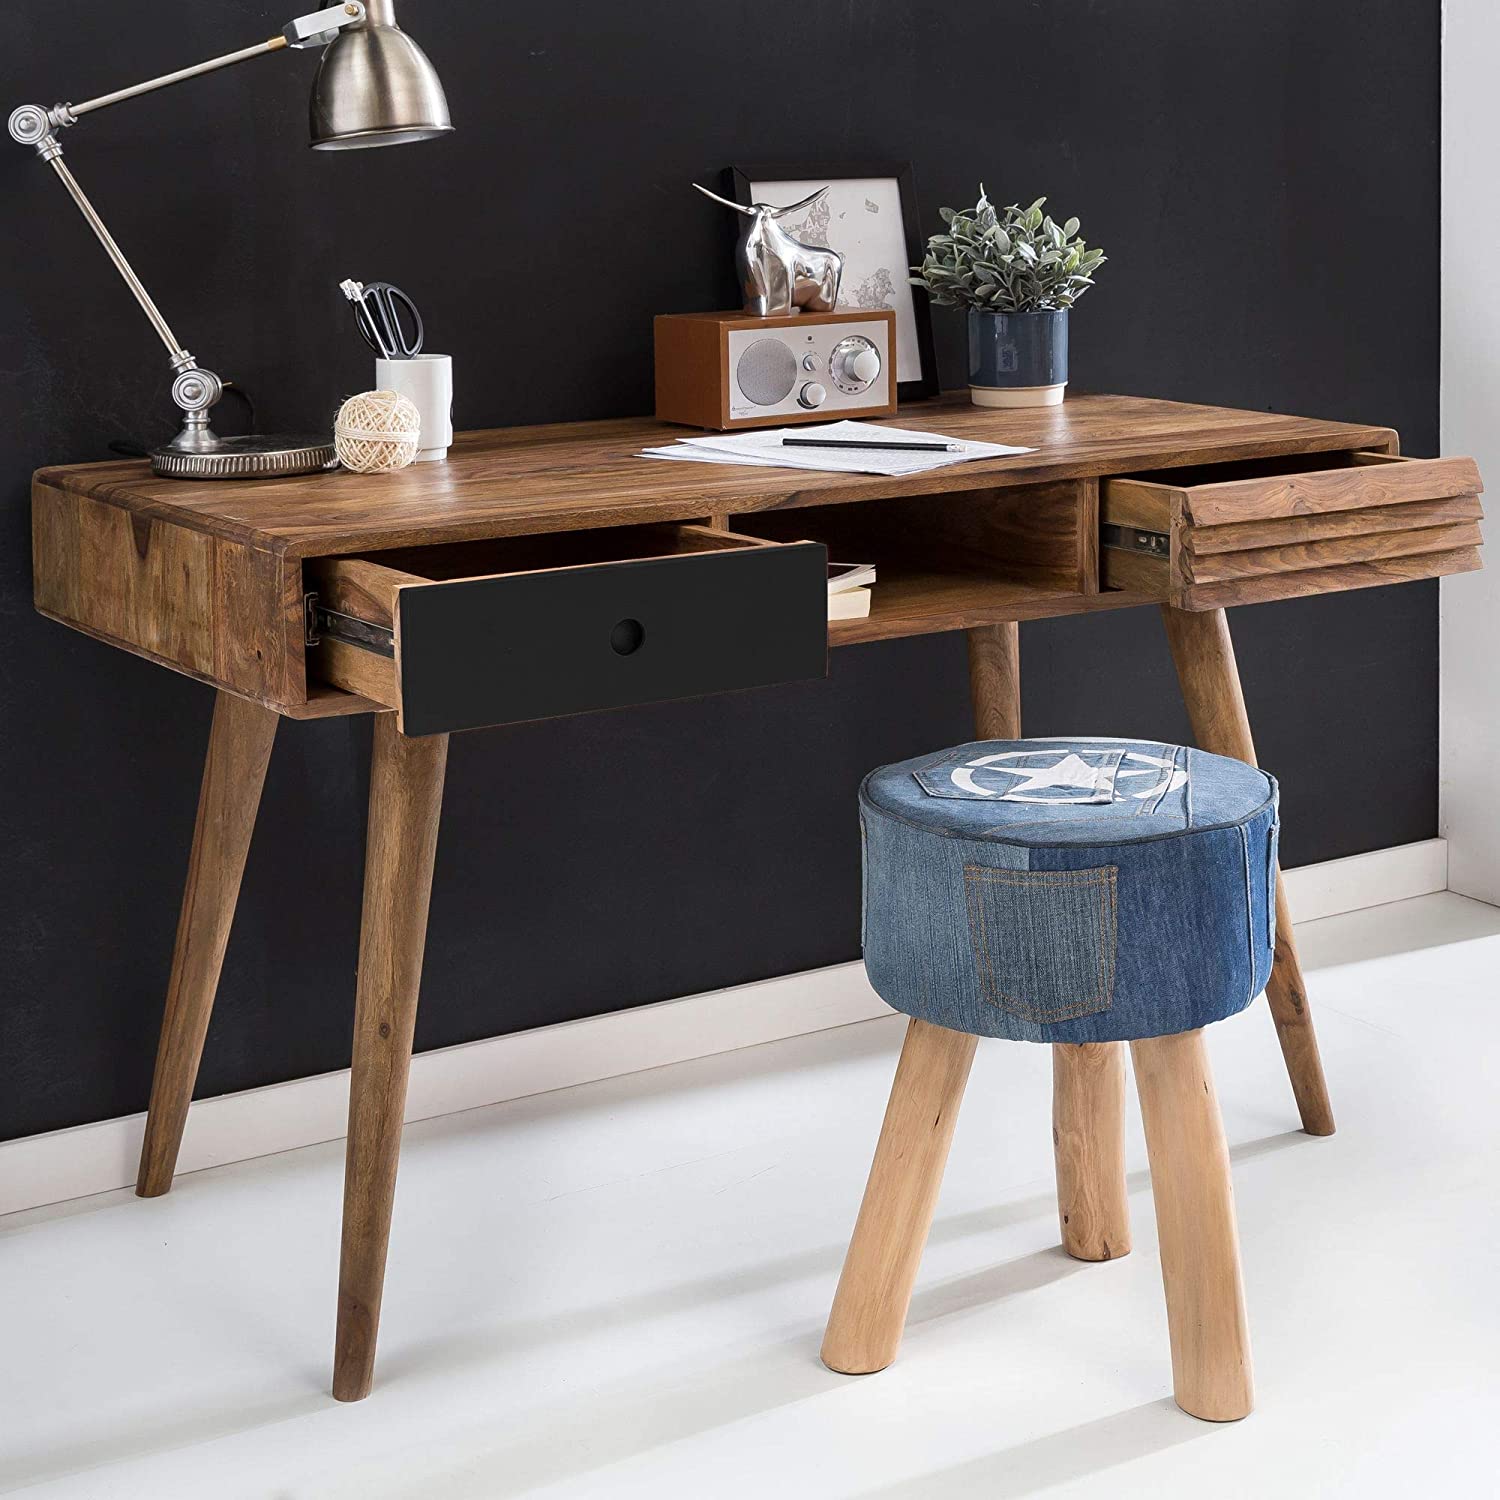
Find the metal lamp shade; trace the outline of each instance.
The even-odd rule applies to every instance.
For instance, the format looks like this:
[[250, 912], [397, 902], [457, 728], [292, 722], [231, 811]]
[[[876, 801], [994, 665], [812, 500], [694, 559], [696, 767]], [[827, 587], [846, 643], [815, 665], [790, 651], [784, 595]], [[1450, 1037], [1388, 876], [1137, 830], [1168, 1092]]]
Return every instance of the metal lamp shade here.
[[311, 145], [318, 150], [353, 149], [421, 141], [453, 131], [443, 87], [433, 66], [419, 46], [396, 25], [391, 0], [367, 0], [367, 20], [342, 31], [324, 51], [313, 85], [310, 106]]

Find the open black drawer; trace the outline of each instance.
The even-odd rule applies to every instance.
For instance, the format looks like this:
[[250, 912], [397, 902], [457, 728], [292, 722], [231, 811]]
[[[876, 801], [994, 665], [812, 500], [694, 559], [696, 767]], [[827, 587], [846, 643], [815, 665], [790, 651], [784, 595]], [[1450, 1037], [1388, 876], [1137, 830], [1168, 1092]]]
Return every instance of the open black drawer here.
[[827, 548], [816, 542], [773, 543], [700, 526], [675, 523], [453, 544], [306, 562], [309, 620], [308, 675], [397, 709], [401, 732], [415, 736], [588, 712], [824, 676], [827, 669]]

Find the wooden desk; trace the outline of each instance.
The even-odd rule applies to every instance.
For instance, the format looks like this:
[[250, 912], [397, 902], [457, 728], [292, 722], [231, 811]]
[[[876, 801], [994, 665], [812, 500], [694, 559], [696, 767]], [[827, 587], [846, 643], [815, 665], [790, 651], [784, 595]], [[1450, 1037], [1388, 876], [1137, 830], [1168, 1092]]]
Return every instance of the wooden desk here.
[[[1471, 459], [1404, 460], [1389, 429], [1124, 397], [1086, 396], [1033, 412], [982, 411], [952, 398], [912, 410], [911, 421], [953, 435], [1032, 445], [1037, 451], [899, 479], [644, 461], [634, 453], [675, 433], [645, 419], [507, 429], [461, 435], [448, 462], [373, 478], [341, 473], [278, 481], [195, 483], [153, 479], [139, 461], [41, 469], [33, 483], [36, 605], [46, 615], [218, 688], [137, 1189], [149, 1197], [170, 1187], [277, 720], [376, 711], [352, 1078], [334, 1396], [358, 1400], [370, 1387], [449, 731], [822, 675], [828, 645], [966, 629], [978, 734], [1019, 737], [1018, 620], [1159, 603], [1198, 742], [1205, 750], [1255, 759], [1224, 612], [1228, 605], [1433, 577], [1479, 567], [1480, 474]], [[1073, 1128], [1057, 1162], [1069, 1249], [1087, 1253], [1097, 1205], [1120, 1197], [1108, 1176], [1120, 1101], [1093, 1047], [1053, 1049]], [[1277, 962], [1268, 995], [1305, 1129], [1323, 1135], [1334, 1128], [1284, 901], [1279, 894]], [[870, 618], [824, 625], [824, 549], [879, 568]]]

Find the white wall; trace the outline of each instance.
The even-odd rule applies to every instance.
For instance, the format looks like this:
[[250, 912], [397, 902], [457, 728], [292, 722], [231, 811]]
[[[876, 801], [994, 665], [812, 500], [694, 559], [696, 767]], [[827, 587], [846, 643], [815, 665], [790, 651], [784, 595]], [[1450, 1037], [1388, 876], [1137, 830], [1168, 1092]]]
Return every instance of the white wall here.
[[[1442, 135], [1442, 274], [1441, 443], [1443, 453], [1474, 455], [1488, 483], [1487, 509], [1500, 517], [1500, 0], [1445, 0], [1444, 15]], [[1441, 821], [1449, 843], [1450, 888], [1500, 905], [1500, 537], [1500, 521], [1486, 525], [1486, 570], [1442, 581], [1441, 712]]]

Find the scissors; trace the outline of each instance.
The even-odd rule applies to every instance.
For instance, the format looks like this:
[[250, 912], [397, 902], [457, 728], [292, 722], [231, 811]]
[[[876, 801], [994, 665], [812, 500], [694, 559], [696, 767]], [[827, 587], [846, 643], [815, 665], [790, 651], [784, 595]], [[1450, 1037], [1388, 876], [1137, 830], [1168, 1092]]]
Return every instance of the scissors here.
[[[339, 286], [354, 307], [356, 324], [366, 343], [380, 356], [387, 359], [413, 359], [422, 349], [424, 333], [422, 320], [414, 303], [398, 286], [382, 281], [365, 284], [346, 279]], [[408, 333], [407, 321], [414, 327]]]

